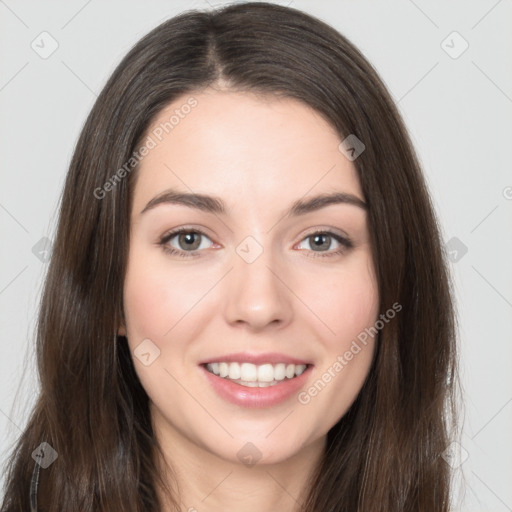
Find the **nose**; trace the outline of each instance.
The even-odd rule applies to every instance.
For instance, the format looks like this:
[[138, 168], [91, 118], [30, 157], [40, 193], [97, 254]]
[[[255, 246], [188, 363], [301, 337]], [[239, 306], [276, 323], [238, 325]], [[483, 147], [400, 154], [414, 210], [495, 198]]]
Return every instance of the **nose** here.
[[273, 261], [270, 252], [264, 251], [255, 261], [249, 262], [245, 260], [237, 254], [233, 254], [233, 269], [229, 273], [225, 284], [227, 292], [227, 299], [225, 305], [225, 316], [228, 323], [235, 326], [246, 326], [249, 330], [258, 331], [272, 326], [276, 328], [282, 328], [290, 322], [293, 314], [292, 305], [293, 293], [286, 284], [287, 279], [282, 268]]

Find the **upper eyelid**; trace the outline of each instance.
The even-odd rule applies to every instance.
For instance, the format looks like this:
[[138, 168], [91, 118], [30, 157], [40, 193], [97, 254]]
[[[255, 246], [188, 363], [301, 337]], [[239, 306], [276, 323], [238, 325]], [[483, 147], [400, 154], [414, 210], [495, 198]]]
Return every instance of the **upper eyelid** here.
[[201, 235], [209, 238], [213, 243], [212, 237], [205, 231], [201, 228], [192, 228], [186, 227], [181, 227], [170, 230], [163, 234], [160, 238], [161, 241], [166, 240], [168, 241], [177, 236], [184, 233], [197, 233]]

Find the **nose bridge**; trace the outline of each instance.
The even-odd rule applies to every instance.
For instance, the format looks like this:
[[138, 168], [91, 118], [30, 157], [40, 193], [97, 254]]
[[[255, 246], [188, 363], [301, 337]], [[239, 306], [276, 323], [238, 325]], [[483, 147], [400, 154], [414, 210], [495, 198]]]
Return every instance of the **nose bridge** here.
[[264, 248], [254, 237], [248, 236], [237, 246], [233, 256], [233, 270], [229, 273], [228, 282], [228, 295], [226, 307], [226, 320], [230, 323], [246, 323], [252, 328], [262, 328], [270, 323], [283, 324], [289, 322], [292, 315], [290, 293], [282, 281], [286, 282], [285, 276], [280, 275], [283, 271], [278, 259], [274, 257], [270, 248]]

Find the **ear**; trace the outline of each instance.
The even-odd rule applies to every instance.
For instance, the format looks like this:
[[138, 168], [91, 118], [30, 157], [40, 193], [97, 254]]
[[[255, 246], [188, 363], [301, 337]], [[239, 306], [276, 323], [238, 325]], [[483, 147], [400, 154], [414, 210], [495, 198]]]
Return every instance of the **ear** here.
[[123, 313], [123, 317], [120, 321], [118, 325], [117, 334], [119, 336], [125, 336], [127, 335], [126, 331], [126, 327], [124, 319], [124, 315]]
[[126, 329], [123, 323], [118, 329], [117, 334], [120, 336], [126, 336]]

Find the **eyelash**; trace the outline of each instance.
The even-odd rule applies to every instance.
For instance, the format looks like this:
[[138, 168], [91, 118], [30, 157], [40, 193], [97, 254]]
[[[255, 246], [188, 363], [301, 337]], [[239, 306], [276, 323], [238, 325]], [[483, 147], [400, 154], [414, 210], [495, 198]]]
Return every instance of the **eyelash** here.
[[[173, 256], [177, 256], [187, 258], [198, 256], [197, 252], [180, 251], [167, 245], [168, 242], [177, 235], [185, 233], [190, 234], [198, 234], [209, 238], [207, 234], [198, 229], [191, 229], [184, 227], [182, 227], [166, 234], [160, 239], [159, 244], [166, 253]], [[340, 243], [342, 247], [336, 251], [323, 253], [323, 251], [318, 252], [312, 256], [308, 256], [313, 258], [320, 257], [331, 257], [343, 254], [347, 250], [352, 248], [353, 244], [351, 240], [331, 231], [321, 230], [317, 230], [305, 236], [301, 241], [305, 240], [318, 234], [327, 235]], [[309, 251], [313, 253], [317, 251]]]

